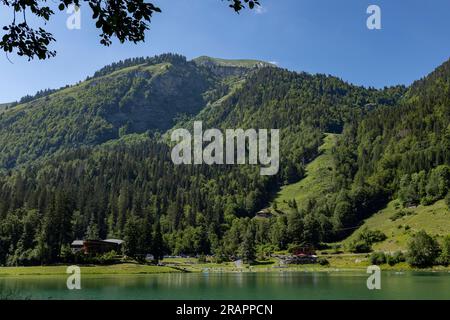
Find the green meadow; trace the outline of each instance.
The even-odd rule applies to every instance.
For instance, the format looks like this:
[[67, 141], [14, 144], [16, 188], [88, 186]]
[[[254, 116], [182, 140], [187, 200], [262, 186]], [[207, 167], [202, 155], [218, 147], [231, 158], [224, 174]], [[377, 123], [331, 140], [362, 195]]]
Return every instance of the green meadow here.
[[334, 169], [332, 153], [332, 149], [336, 145], [339, 135], [329, 133], [325, 136], [323, 145], [319, 148], [320, 154], [318, 157], [306, 166], [306, 177], [298, 182], [282, 187], [272, 203], [272, 207], [276, 201], [277, 207], [281, 211], [289, 209], [288, 205], [288, 201], [295, 200], [300, 208], [306, 203], [309, 198], [315, 197], [326, 194], [331, 185], [332, 173]]

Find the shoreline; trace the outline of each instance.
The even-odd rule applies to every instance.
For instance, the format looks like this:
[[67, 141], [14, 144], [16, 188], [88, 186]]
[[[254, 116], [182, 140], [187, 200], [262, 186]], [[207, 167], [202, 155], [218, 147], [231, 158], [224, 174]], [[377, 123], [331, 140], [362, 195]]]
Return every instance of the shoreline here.
[[[322, 272], [352, 272], [352, 271], [365, 273], [369, 264], [357, 264], [349, 265], [347, 262], [345, 265], [333, 264], [326, 266], [321, 266], [317, 264], [300, 265], [278, 266], [276, 264], [264, 265], [245, 266], [240, 268], [235, 267], [229, 263], [219, 264], [211, 264], [205, 263], [201, 264], [193, 263], [174, 264], [169, 263], [163, 266], [148, 265], [125, 263], [124, 264], [106, 265], [80, 265], [82, 274], [87, 276], [142, 275], [177, 273], [211, 273], [215, 274], [226, 273], [289, 273], [297, 272], [301, 273]], [[66, 272], [68, 265], [56, 265], [52, 266], [0, 267], [0, 279], [8, 277], [35, 276], [69, 276]], [[379, 266], [382, 272], [428, 272], [432, 273], [439, 272], [443, 272], [450, 273], [450, 267], [437, 266], [432, 268], [413, 268], [403, 263], [395, 266], [383, 265]]]

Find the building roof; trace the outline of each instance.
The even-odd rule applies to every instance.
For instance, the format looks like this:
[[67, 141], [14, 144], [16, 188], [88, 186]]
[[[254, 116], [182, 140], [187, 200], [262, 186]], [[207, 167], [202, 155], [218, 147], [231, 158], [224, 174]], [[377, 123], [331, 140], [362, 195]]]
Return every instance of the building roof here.
[[83, 246], [86, 241], [91, 242], [100, 242], [98, 243], [104, 242], [119, 245], [123, 244], [124, 241], [119, 239], [108, 239], [104, 240], [75, 240], [70, 244], [73, 246]]
[[82, 240], [75, 240], [70, 244], [73, 246], [83, 246], [84, 241]]
[[120, 245], [125, 241], [118, 239], [106, 239], [103, 241], [116, 244]]

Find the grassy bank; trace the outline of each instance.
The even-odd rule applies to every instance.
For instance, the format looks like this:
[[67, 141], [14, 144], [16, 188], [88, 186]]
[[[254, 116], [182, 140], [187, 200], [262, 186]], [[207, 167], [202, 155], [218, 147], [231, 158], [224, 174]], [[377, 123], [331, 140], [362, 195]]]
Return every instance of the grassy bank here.
[[[319, 257], [324, 258], [329, 262], [329, 265], [310, 264], [298, 265], [281, 265], [279, 260], [274, 258], [270, 260], [261, 262], [251, 265], [244, 265], [239, 268], [233, 262], [219, 263], [200, 263], [196, 258], [181, 258], [165, 259], [164, 262], [190, 272], [301, 272], [324, 271], [366, 270], [370, 263], [369, 258], [370, 254], [353, 254], [345, 253], [343, 254], [319, 254]], [[450, 267], [436, 266], [432, 268], [424, 269], [413, 268], [405, 262], [391, 266], [387, 264], [380, 265], [381, 269], [387, 271], [450, 271]]]
[[[133, 264], [116, 264], [118, 265], [102, 266], [80, 266], [82, 274], [86, 275], [93, 274], [91, 275], [125, 274], [147, 274], [166, 273], [181, 272], [180, 270], [167, 266], [156, 266]], [[33, 266], [31, 267], [0, 267], [0, 277], [3, 276], [44, 275], [66, 275], [67, 266]]]
[[[335, 255], [322, 255], [329, 261], [329, 265], [323, 266], [317, 264], [295, 265], [281, 265], [277, 259], [262, 262], [252, 265], [244, 265], [237, 267], [233, 262], [219, 263], [202, 263], [194, 258], [176, 258], [164, 260], [165, 266], [154, 266], [134, 264], [122, 264], [107, 266], [80, 266], [83, 275], [126, 275], [149, 274], [177, 273], [182, 272], [200, 272], [217, 273], [250, 272], [322, 272], [345, 271], [364, 271], [370, 264], [367, 254], [337, 254]], [[66, 275], [67, 266], [39, 266], [37, 267], [0, 267], [0, 277], [15, 276], [49, 276]], [[424, 269], [417, 269], [413, 268], [406, 263], [400, 263], [393, 266], [386, 264], [379, 266], [383, 271], [450, 271], [450, 267], [437, 266], [432, 268]]]

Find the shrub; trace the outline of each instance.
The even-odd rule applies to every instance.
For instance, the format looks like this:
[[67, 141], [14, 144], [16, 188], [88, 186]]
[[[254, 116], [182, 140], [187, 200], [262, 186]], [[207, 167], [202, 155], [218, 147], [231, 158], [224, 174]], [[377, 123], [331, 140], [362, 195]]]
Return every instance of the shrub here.
[[450, 168], [444, 164], [433, 169], [430, 174], [428, 179], [428, 183], [426, 187], [427, 196], [430, 198], [431, 202], [434, 202], [445, 197], [449, 189], [450, 181]]
[[94, 256], [92, 255], [88, 255], [84, 254], [81, 250], [73, 254], [73, 262], [76, 264], [93, 264], [106, 265], [113, 264], [119, 262], [119, 259], [117, 258], [117, 254], [114, 250], [109, 252], [101, 254], [98, 254]]
[[214, 251], [214, 253], [212, 261], [215, 263], [221, 263], [230, 261], [230, 257], [225, 254], [223, 247], [219, 246]]
[[355, 253], [368, 253], [372, 251], [371, 245], [369, 244], [365, 241], [352, 241], [349, 245], [348, 249], [349, 249], [350, 252]]
[[373, 252], [370, 256], [369, 260], [372, 265], [378, 265], [385, 264], [387, 260], [386, 257], [386, 255], [382, 252]]
[[16, 265], [25, 266], [30, 266], [41, 265], [39, 257], [40, 259], [39, 253], [37, 249], [29, 249], [22, 252], [17, 252], [20, 250], [16, 250], [16, 254], [9, 256], [7, 261], [7, 265], [12, 266], [18, 266]]
[[450, 264], [450, 235], [449, 235], [445, 237], [443, 242], [441, 255], [439, 257], [437, 262], [442, 265], [446, 266]]
[[419, 193], [418, 187], [418, 183], [417, 179], [413, 179], [413, 177], [407, 174], [402, 177], [400, 181], [399, 194], [399, 198], [403, 205], [403, 206], [408, 207], [414, 206], [420, 203], [420, 199], [421, 197]]
[[387, 237], [384, 233], [378, 230], [368, 230], [360, 233], [359, 238], [360, 240], [364, 240], [369, 244], [371, 244], [384, 241]]
[[406, 257], [404, 253], [401, 251], [396, 251], [395, 253], [394, 251], [393, 257], [396, 261], [400, 263], [400, 262], [404, 262], [406, 261]]
[[440, 252], [440, 248], [438, 242], [432, 237], [422, 230], [415, 235], [410, 241], [408, 245], [408, 257], [407, 261], [411, 266], [422, 267], [426, 267], [431, 266], [435, 264]]
[[101, 254], [93, 258], [93, 262], [98, 264], [103, 265], [114, 264], [116, 261], [117, 263], [116, 258], [117, 254], [114, 250], [103, 254]]
[[67, 263], [72, 263], [74, 259], [74, 255], [70, 247], [70, 245], [63, 245], [61, 248], [60, 258], [62, 262]]
[[350, 243], [348, 248], [350, 252], [357, 253], [367, 253], [372, 251], [371, 247], [373, 243], [384, 241], [387, 237], [384, 233], [378, 230], [368, 230], [367, 228], [363, 228], [354, 241]]
[[387, 263], [391, 266], [398, 264], [398, 263], [406, 261], [406, 259], [404, 255], [401, 251], [396, 251], [395, 253], [391, 255], [387, 255], [386, 258]]
[[398, 263], [394, 258], [392, 255], [386, 255], [386, 261], [389, 266], [393, 266], [397, 264]]
[[277, 250], [277, 247], [273, 245], [269, 244], [265, 244], [263, 245], [258, 245], [256, 250], [257, 252], [257, 259], [261, 261], [265, 261], [271, 258], [272, 254]]
[[338, 254], [343, 253], [341, 244], [333, 244], [332, 246], [333, 252], [333, 254]]
[[392, 215], [391, 216], [389, 219], [392, 221], [395, 221], [403, 217], [404, 215], [402, 210], [398, 211], [397, 211]]
[[425, 206], [431, 205], [437, 200], [435, 199], [430, 196], [425, 196], [423, 199], [422, 197], [421, 204]]
[[317, 261], [320, 265], [324, 266], [328, 266], [329, 265], [329, 261], [325, 258], [319, 258]]
[[395, 221], [406, 216], [413, 215], [415, 214], [414, 211], [408, 210], [398, 210], [400, 211], [396, 211], [389, 219], [392, 221]]

